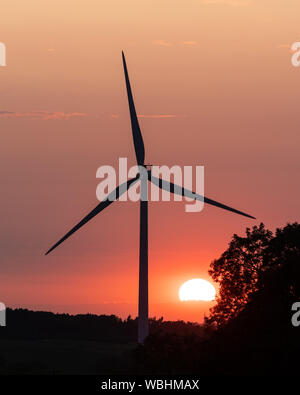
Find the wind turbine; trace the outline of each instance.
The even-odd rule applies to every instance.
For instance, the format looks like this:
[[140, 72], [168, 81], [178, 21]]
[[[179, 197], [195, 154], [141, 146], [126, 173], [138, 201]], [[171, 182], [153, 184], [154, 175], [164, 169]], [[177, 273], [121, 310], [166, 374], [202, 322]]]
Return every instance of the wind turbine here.
[[[192, 198], [203, 202], [235, 213], [243, 216], [255, 219], [255, 217], [203, 196], [197, 194], [180, 186], [153, 176], [145, 163], [145, 151], [144, 144], [135, 108], [125, 57], [122, 50], [122, 56], [131, 122], [132, 132], [137, 164], [140, 170], [136, 177], [120, 185], [113, 191], [76, 225], [63, 237], [47, 251], [45, 255], [49, 254], [53, 250], [94, 217], [116, 200], [124, 193], [135, 183], [139, 180], [143, 183], [143, 174], [147, 173], [145, 183], [149, 181], [161, 188], [175, 194]], [[138, 316], [138, 342], [143, 343], [149, 332], [148, 315], [148, 193], [146, 190], [146, 200], [140, 199], [140, 229], [139, 252], [139, 293]]]

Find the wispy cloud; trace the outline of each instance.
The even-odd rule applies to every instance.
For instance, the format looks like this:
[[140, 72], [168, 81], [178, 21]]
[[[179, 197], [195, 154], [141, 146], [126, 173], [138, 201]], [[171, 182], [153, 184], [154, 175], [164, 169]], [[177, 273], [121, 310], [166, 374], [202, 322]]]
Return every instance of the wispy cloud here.
[[191, 40], [182, 41], [178, 42], [173, 42], [162, 40], [157, 40], [153, 41], [153, 44], [158, 46], [167, 47], [171, 47], [183, 45], [186, 46], [195, 46], [198, 44], [197, 41]]
[[223, 5], [227, 5], [233, 7], [238, 7], [245, 6], [250, 4], [250, 0], [200, 0], [201, 3], [209, 5], [210, 4]]
[[186, 116], [187, 115], [175, 114], [138, 114], [138, 117], [141, 118], [150, 118], [154, 119], [167, 118], [185, 118]]
[[37, 111], [29, 112], [16, 112], [4, 111], [0, 111], [0, 118], [28, 118], [34, 120], [68, 120], [72, 118], [76, 118], [87, 117], [87, 113], [74, 112], [70, 113], [62, 112]]
[[[187, 117], [187, 115], [181, 114], [137, 114], [138, 118], [157, 119], [177, 118], [183, 118]], [[114, 113], [109, 116], [113, 119], [119, 119], [119, 114]]]
[[192, 46], [198, 45], [197, 44], [197, 42], [195, 41], [185, 41], [184, 40], [183, 45]]
[[163, 40], [156, 40], [152, 42], [154, 43], [152, 44], [160, 46], [169, 47], [175, 45], [171, 42], [170, 42]]
[[292, 47], [291, 49], [292, 45], [290, 44], [279, 44], [277, 47], [281, 49], [289, 49], [291, 53], [292, 51], [293, 53]]

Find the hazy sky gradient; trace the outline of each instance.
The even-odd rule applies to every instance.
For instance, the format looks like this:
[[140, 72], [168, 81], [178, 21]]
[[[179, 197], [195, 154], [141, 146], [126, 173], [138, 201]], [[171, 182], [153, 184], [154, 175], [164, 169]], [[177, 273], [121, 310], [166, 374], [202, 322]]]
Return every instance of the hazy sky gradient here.
[[209, 263], [223, 252], [232, 235], [262, 221], [273, 230], [299, 218], [299, 142], [300, 68], [292, 67], [290, 45], [300, 39], [300, 1], [252, 0], [202, 0], [124, 1], [10, 0], [1, 2], [0, 41], [7, 45], [7, 67], [0, 67], [0, 129], [1, 225], [0, 252], [1, 301], [8, 305], [50, 308], [55, 311], [87, 311], [136, 316], [138, 288], [138, 204], [116, 202], [46, 258], [43, 253], [96, 205], [96, 169], [102, 165], [116, 165], [119, 157], [128, 157], [130, 165], [134, 164], [134, 154], [121, 57], [124, 49], [146, 148], [146, 163], [161, 165], [205, 165], [205, 192], [207, 196], [258, 217], [256, 222], [206, 205], [202, 213], [185, 213], [184, 203], [150, 203], [149, 234], [150, 315], [174, 319], [202, 319], [206, 303], [188, 306], [178, 301], [178, 288], [186, 280], [197, 277], [208, 279]]

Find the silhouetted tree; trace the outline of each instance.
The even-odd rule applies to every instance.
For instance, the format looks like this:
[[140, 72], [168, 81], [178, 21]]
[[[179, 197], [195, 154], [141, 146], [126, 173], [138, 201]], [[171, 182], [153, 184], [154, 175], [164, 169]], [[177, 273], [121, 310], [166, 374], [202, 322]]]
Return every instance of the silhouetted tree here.
[[249, 227], [246, 230], [246, 236], [242, 237], [234, 234], [227, 250], [222, 254], [220, 258], [215, 260], [211, 263], [209, 273], [215, 282], [220, 283], [219, 294], [217, 298], [217, 305], [211, 309], [211, 314], [206, 322], [219, 326], [227, 322], [238, 314], [245, 306], [251, 294], [257, 290], [257, 284], [260, 271], [263, 265], [263, 253], [272, 238], [272, 232], [266, 229], [262, 223], [258, 226], [254, 226], [251, 231]]
[[296, 223], [288, 224], [282, 229], [278, 228], [275, 235], [270, 241], [268, 247], [264, 250], [263, 257], [263, 264], [261, 273], [257, 285], [258, 289], [261, 293], [268, 294], [270, 298], [278, 300], [278, 296], [282, 302], [289, 303], [293, 300], [298, 302], [300, 299], [300, 224]]

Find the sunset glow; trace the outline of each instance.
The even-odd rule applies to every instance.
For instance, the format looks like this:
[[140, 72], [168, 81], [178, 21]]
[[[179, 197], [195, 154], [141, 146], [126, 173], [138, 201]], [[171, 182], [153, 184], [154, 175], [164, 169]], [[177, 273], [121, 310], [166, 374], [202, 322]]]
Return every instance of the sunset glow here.
[[[102, 314], [115, 314], [124, 318], [137, 315], [139, 226], [139, 203], [118, 201], [60, 246], [53, 255], [43, 256], [49, 247], [99, 203], [96, 197], [96, 170], [103, 165], [117, 166], [118, 158], [127, 157], [129, 167], [136, 164], [121, 56], [122, 48], [126, 55], [136, 107], [146, 149], [146, 163], [157, 165], [204, 166], [204, 195], [252, 214], [271, 229], [295, 219], [295, 212], [299, 212], [299, 89], [300, 69], [291, 64], [291, 44], [299, 39], [300, 3], [293, 0], [293, 7], [277, 1], [203, 1], [199, 0], [142, 2], [137, 0], [95, 1], [23, 1], [5, 1], [1, 6], [1, 40], [6, 46], [6, 67], [0, 67], [0, 80], [2, 103], [0, 108], [2, 208], [1, 257], [1, 300], [9, 306], [74, 313], [87, 311]], [[208, 303], [188, 305], [178, 301], [178, 290], [185, 279], [206, 278], [210, 262], [220, 256], [234, 233], [238, 234], [259, 222], [205, 204], [201, 212], [185, 213], [185, 202], [149, 202], [149, 315], [169, 319], [200, 320], [208, 310]]]

